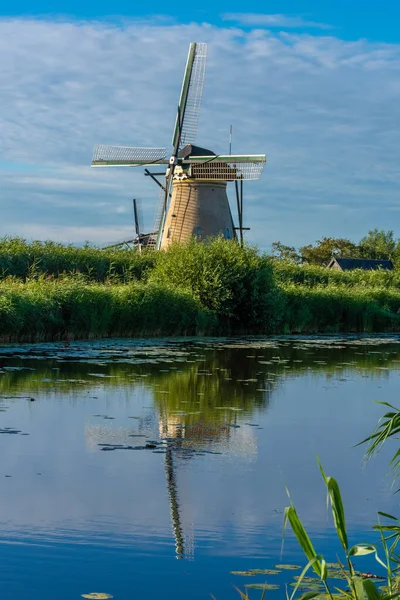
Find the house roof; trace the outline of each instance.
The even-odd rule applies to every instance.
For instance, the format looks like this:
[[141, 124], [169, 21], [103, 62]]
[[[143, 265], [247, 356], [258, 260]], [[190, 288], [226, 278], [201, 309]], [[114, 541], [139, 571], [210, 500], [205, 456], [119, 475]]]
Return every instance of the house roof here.
[[384, 270], [393, 270], [394, 267], [392, 262], [389, 260], [360, 259], [357, 258], [333, 258], [328, 265], [328, 269], [332, 267], [334, 263], [337, 263], [342, 270], [352, 270], [356, 269], [371, 270], [383, 269]]

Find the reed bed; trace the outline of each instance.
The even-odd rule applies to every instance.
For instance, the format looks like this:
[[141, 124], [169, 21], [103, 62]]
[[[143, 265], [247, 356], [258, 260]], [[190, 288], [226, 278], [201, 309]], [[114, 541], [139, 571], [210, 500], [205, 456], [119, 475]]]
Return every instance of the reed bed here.
[[400, 278], [396, 272], [337, 272], [318, 267], [299, 267], [275, 261], [251, 247], [241, 248], [237, 245], [219, 238], [205, 245], [194, 240], [186, 245], [174, 246], [166, 252], [139, 254], [130, 250], [101, 250], [87, 246], [80, 248], [47, 242], [28, 243], [20, 239], [6, 238], [0, 241], [0, 339], [26, 341], [114, 336], [167, 335], [370, 332], [400, 331]]
[[400, 291], [394, 288], [357, 286], [349, 287], [331, 283], [327, 285], [316, 285], [312, 287], [290, 283], [280, 285], [283, 305], [281, 319], [281, 328], [283, 333], [318, 333], [361, 332], [387, 332], [400, 330]]
[[383, 287], [385, 286], [400, 289], [400, 272], [395, 270], [391, 271], [382, 270], [370, 271], [359, 269], [351, 271], [345, 271], [333, 270], [318, 266], [304, 265], [295, 265], [288, 262], [273, 260], [273, 266], [275, 279], [279, 283], [292, 283], [305, 285], [309, 287], [332, 284], [343, 285], [350, 287], [358, 286], [377, 287]]
[[103, 284], [88, 282], [78, 277], [50, 279], [41, 278], [24, 282], [9, 279], [0, 283], [0, 338], [2, 342], [13, 341], [34, 341], [104, 337], [162, 336], [171, 335], [194, 335], [212, 333], [216, 318], [185, 290], [154, 284], [131, 283], [127, 284]]
[[104, 250], [87, 245], [80, 247], [65, 245], [49, 241], [44, 242], [36, 241], [29, 243], [24, 239], [7, 237], [0, 239], [0, 279], [14, 277], [24, 280], [43, 275], [58, 277], [67, 274], [79, 273], [85, 275], [90, 281], [103, 282], [109, 278], [123, 282], [143, 279], [147, 270], [153, 268], [156, 258], [155, 252], [147, 252], [140, 254], [129, 249], [108, 249]]

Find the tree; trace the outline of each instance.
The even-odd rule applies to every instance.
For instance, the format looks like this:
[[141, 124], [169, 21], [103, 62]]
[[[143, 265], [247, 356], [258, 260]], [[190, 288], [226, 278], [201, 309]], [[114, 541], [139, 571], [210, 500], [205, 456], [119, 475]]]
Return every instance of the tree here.
[[272, 243], [272, 251], [271, 256], [276, 259], [281, 260], [285, 260], [292, 263], [297, 264], [301, 263], [301, 257], [297, 252], [295, 247], [291, 247], [283, 244], [279, 241], [277, 241]]
[[360, 240], [359, 245], [360, 254], [362, 258], [385, 260], [391, 260], [394, 256], [396, 252], [396, 246], [397, 246], [393, 231], [387, 231], [375, 229], [369, 231], [367, 236], [364, 237]]
[[302, 262], [307, 264], [323, 266], [327, 266], [332, 258], [332, 257], [343, 258], [356, 258], [360, 256], [359, 249], [357, 245], [345, 238], [338, 238], [324, 237], [320, 240], [317, 239], [315, 247], [311, 244], [300, 248], [300, 253]]

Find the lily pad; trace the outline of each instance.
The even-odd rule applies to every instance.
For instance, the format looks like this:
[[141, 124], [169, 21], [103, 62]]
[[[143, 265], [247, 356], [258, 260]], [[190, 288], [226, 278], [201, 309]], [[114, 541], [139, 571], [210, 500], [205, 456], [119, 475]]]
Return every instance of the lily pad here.
[[91, 600], [107, 600], [113, 598], [113, 596], [109, 594], [105, 593], [101, 593], [91, 592], [93, 593], [85, 594], [80, 595], [84, 598]]
[[285, 570], [297, 570], [301, 569], [301, 566], [292, 564], [276, 564], [275, 567], [276, 569]]
[[281, 571], [277, 569], [255, 569], [250, 571], [256, 575], [276, 575], [280, 573]]
[[266, 575], [276, 575], [280, 573], [280, 571], [276, 569], [250, 569], [252, 570], [244, 571], [232, 571], [231, 574], [236, 575], [245, 576]]
[[277, 590], [281, 587], [280, 586], [276, 584], [260, 583], [256, 583], [252, 584], [245, 584], [245, 588], [264, 590]]

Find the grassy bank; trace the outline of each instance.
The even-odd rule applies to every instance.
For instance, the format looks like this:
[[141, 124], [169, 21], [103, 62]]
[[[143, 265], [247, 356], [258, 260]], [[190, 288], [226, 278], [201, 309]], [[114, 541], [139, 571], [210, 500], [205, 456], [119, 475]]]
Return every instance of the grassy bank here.
[[186, 246], [175, 246], [166, 252], [138, 254], [129, 250], [104, 251], [90, 247], [77, 248], [57, 244], [36, 242], [31, 244], [19, 239], [0, 240], [0, 337], [2, 341], [18, 340], [22, 341], [115, 336], [200, 335], [239, 334], [363, 332], [400, 331], [400, 280], [395, 272], [335, 272], [317, 267], [299, 267], [272, 260], [251, 247], [241, 248], [236, 244], [218, 239], [207, 245], [193, 242]]
[[200, 335], [212, 332], [215, 327], [215, 317], [208, 311], [186, 291], [166, 286], [162, 287], [155, 284], [132, 283], [128, 284], [102, 284], [87, 282], [78, 278], [62, 278], [58, 280], [51, 280], [41, 278], [23, 283], [16, 280], [6, 280], [0, 284], [0, 338], [1, 342], [14, 341], [35, 341], [115, 336], [119, 337], [179, 335]]

